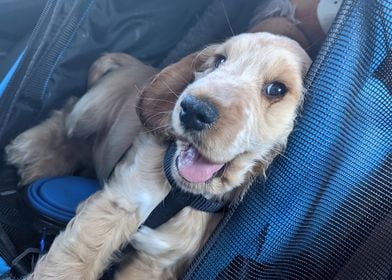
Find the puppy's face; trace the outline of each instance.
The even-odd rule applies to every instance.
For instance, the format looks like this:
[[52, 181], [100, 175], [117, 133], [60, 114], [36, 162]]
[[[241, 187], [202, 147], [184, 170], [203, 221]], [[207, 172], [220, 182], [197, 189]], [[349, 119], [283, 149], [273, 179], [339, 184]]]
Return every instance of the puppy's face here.
[[177, 139], [177, 150], [172, 165], [172, 172], [179, 185], [195, 193], [223, 195], [244, 183], [259, 165], [266, 166], [272, 155], [281, 150], [286, 143], [288, 135], [292, 130], [297, 110], [303, 99], [302, 79], [310, 64], [310, 60], [302, 48], [295, 42], [287, 38], [265, 33], [243, 34], [232, 38], [222, 44], [208, 47], [192, 59], [193, 65], [197, 62], [192, 81], [181, 91], [168, 120], [169, 128]]

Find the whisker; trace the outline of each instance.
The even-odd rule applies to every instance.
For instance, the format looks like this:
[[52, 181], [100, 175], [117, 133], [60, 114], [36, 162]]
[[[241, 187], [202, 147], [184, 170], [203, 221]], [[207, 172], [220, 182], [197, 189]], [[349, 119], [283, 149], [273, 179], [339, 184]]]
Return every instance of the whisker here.
[[274, 158], [279, 155], [280, 156], [284, 158], [289, 160], [289, 159], [284, 153], [285, 149], [284, 148], [280, 148], [274, 147], [270, 149], [271, 152], [275, 152], [277, 154], [274, 157]]
[[170, 87], [163, 79], [162, 81], [169, 91], [178, 98], [179, 97]]
[[[185, 84], [189, 84], [189, 81], [182, 76], [183, 75], [178, 75]], [[192, 66], [191, 65], [191, 67], [192, 67]]]
[[142, 94], [144, 89], [146, 86], [145, 84], [142, 88], [141, 90], [136, 84], [134, 86], [137, 91], [138, 98], [139, 96], [140, 98]]
[[146, 123], [153, 118], [159, 116], [159, 115], [168, 114], [167, 110], [166, 112], [159, 112], [153, 115], [152, 115], [145, 120], [144, 123]]
[[138, 94], [138, 97], [140, 97], [142, 93], [142, 90], [140, 89], [139, 88], [136, 84], [134, 86]]
[[169, 100], [156, 98], [150, 97], [143, 97], [143, 99], [147, 100], [160, 101], [169, 103], [174, 104], [175, 104], [177, 103]]
[[[141, 110], [143, 112], [147, 111], [148, 113], [148, 111], [149, 110], [144, 107], [139, 106], [135, 104], [134, 107]], [[167, 111], [161, 111], [156, 113], [171, 113], [172, 111], [173, 110], [169, 110]]]
[[193, 59], [191, 65], [191, 69], [195, 69], [193, 70], [196, 71], [196, 61], [201, 57], [199, 56], [204, 55], [203, 52], [207, 51], [204, 49], [200, 51], [199, 51]]
[[220, 1], [222, 6], [223, 11], [227, 22], [230, 30], [233, 36], [235, 36], [235, 34], [229, 19], [225, 5], [223, 1], [224, 0]]
[[[212, 47], [211, 46], [207, 47], [198, 52], [196, 56], [193, 58], [192, 62], [191, 67], [194, 71], [195, 72], [197, 71], [196, 64], [197, 60], [199, 60], [201, 56], [206, 56], [208, 55], [204, 54], [210, 50], [208, 49]], [[203, 59], [201, 58], [201, 60], [205, 60]]]
[[138, 133], [142, 134], [145, 134], [153, 132], [160, 129], [168, 128], [171, 126], [167, 125], [161, 125], [163, 126], [159, 126], [152, 129], [147, 129], [143, 130], [140, 132]]

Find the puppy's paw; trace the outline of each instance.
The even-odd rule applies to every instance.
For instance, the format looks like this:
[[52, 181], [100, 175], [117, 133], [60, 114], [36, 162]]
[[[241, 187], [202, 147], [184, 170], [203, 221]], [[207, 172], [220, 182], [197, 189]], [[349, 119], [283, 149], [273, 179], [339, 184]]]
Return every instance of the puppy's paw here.
[[36, 136], [37, 131], [33, 128], [21, 134], [15, 139], [5, 148], [6, 158], [6, 162], [17, 167], [18, 173], [21, 178], [19, 185], [24, 185], [29, 183], [41, 177], [42, 170], [40, 170], [43, 166], [39, 163], [42, 159], [41, 155], [45, 155], [44, 148], [40, 142], [40, 138]]
[[62, 111], [54, 111], [51, 117], [39, 125], [29, 129], [18, 136], [5, 148], [6, 158], [6, 162], [17, 167], [19, 176], [21, 177], [20, 185], [24, 185], [43, 177], [65, 175], [70, 173], [75, 167], [78, 162], [85, 152], [80, 152], [79, 144], [67, 138], [65, 131], [64, 118], [68, 113], [69, 107], [73, 105], [77, 100], [71, 98]]
[[[170, 249], [171, 243], [167, 239], [168, 237], [163, 233], [161, 233], [155, 230], [145, 226], [143, 226], [135, 233], [131, 242], [134, 248], [138, 250], [141, 250], [151, 255], [157, 255], [162, 253]], [[155, 242], [151, 242], [152, 239]]]

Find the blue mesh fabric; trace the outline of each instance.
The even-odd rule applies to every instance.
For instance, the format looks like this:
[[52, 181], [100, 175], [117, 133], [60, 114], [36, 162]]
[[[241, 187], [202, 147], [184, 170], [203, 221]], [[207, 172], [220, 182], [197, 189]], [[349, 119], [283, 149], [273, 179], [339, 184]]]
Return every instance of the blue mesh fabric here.
[[231, 211], [207, 244], [186, 275], [186, 279], [392, 279], [392, 1], [359, 1], [345, 1], [326, 41], [307, 78], [307, 98], [302, 112], [285, 154], [275, 161], [269, 170], [267, 182], [259, 179], [237, 209]]

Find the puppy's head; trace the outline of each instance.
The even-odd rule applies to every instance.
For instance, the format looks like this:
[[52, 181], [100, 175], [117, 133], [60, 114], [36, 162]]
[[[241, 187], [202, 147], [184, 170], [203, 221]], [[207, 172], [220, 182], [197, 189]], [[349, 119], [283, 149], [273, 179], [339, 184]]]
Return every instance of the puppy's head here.
[[302, 79], [310, 64], [310, 60], [305, 51], [294, 41], [285, 37], [264, 33], [255, 33], [236, 36], [219, 45], [213, 45], [200, 52], [189, 56], [179, 62], [163, 70], [143, 92], [138, 106], [140, 119], [148, 129], [162, 136], [174, 136], [177, 142], [177, 150], [172, 165], [172, 172], [179, 185], [191, 192], [220, 196], [228, 195], [236, 187], [244, 187], [253, 175], [258, 175], [267, 165], [271, 158], [285, 146], [288, 135], [292, 130], [297, 110], [303, 99]]

